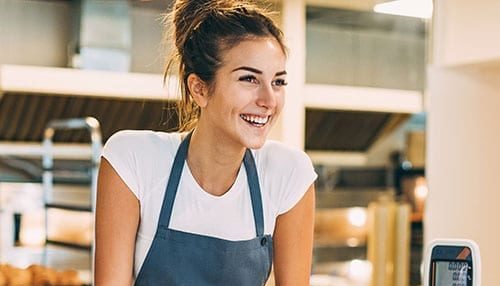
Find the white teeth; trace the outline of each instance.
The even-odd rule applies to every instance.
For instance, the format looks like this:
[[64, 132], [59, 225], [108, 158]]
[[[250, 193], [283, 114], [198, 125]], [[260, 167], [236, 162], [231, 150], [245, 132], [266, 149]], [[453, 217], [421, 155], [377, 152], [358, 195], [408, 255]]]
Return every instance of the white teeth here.
[[255, 124], [262, 124], [262, 125], [267, 123], [269, 119], [269, 116], [263, 117], [251, 115], [240, 115], [241, 118], [248, 122]]

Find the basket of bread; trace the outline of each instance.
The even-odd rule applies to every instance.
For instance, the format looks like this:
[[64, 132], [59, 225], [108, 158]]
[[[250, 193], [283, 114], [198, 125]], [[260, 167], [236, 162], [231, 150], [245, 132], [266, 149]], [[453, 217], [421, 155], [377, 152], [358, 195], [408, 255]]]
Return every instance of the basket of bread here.
[[78, 272], [74, 270], [65, 270], [59, 271], [52, 268], [39, 265], [32, 265], [26, 268], [19, 268], [6, 264], [0, 264], [0, 286], [78, 286], [84, 285], [83, 284], [79, 277]]

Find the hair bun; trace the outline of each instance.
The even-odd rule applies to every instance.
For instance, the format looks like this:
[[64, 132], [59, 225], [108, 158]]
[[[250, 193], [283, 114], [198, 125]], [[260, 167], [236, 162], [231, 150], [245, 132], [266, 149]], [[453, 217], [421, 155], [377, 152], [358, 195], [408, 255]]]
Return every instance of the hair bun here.
[[215, 13], [223, 14], [225, 11], [238, 10], [242, 9], [246, 12], [245, 6], [254, 6], [245, 1], [239, 0], [177, 0], [173, 7], [172, 16], [172, 20], [174, 31], [175, 46], [181, 51], [192, 33], [199, 27], [210, 14]]
[[209, 0], [177, 0], [175, 2], [172, 14], [172, 20], [174, 31], [175, 46], [181, 51], [192, 32], [201, 24], [210, 10], [213, 9], [213, 1]]

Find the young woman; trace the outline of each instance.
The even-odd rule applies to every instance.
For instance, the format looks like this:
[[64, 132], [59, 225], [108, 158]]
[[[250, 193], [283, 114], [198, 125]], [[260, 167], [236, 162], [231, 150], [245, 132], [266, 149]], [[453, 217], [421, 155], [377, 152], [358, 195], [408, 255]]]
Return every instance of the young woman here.
[[273, 262], [276, 285], [309, 285], [312, 250], [315, 172], [309, 159], [303, 152], [265, 139], [284, 105], [286, 80], [286, 52], [281, 31], [261, 10], [241, 1], [223, 0], [180, 0], [175, 2], [172, 14], [175, 41], [179, 63], [179, 76], [183, 94], [179, 112], [183, 132], [173, 133], [146, 131], [121, 131], [112, 136], [105, 145], [100, 169], [97, 198], [96, 227], [95, 285], [207, 285], [254, 286], [266, 284]]

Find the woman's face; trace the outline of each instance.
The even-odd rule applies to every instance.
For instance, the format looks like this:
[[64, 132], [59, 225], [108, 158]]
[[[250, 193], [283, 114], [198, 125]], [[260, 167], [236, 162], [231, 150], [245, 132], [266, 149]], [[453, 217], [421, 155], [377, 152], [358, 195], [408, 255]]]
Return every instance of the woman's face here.
[[207, 105], [202, 109], [199, 124], [209, 128], [222, 144], [233, 144], [238, 147], [259, 148], [264, 144], [266, 137], [281, 111], [284, 103], [286, 76], [285, 66], [286, 62], [286, 57], [279, 43], [273, 37], [261, 37], [243, 41], [232, 48], [224, 52], [222, 56], [222, 64], [215, 76], [215, 80], [212, 94], [209, 95]]

